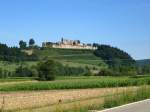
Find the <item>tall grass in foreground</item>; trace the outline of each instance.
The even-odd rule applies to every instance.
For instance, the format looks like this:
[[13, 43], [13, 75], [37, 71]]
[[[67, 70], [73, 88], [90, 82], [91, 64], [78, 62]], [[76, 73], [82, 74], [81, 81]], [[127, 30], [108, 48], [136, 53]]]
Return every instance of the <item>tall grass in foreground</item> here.
[[110, 96], [106, 96], [104, 99], [104, 102], [100, 104], [96, 104], [93, 106], [87, 106], [83, 107], [80, 105], [75, 105], [72, 109], [68, 110], [66, 110], [63, 108], [59, 108], [57, 111], [57, 108], [55, 112], [93, 112], [89, 110], [99, 110], [99, 109], [101, 110], [106, 108], [110, 108], [126, 104], [139, 101], [143, 100], [148, 99], [150, 98], [150, 87], [146, 86], [142, 86], [138, 88], [138, 89], [134, 91], [130, 90], [126, 90], [121, 93], [118, 93]]
[[[111, 94], [106, 94], [103, 96], [92, 99], [84, 100], [75, 101], [71, 102], [67, 102], [59, 101], [58, 104], [54, 105], [50, 105], [45, 107], [37, 107], [25, 110], [23, 109], [16, 111], [19, 112], [93, 112], [88, 110], [101, 110], [106, 108], [110, 108], [126, 104], [133, 102], [134, 102], [147, 99], [150, 98], [150, 86], [140, 86], [138, 87], [125, 88], [123, 91], [116, 90], [116, 92]], [[17, 112], [14, 110], [15, 111], [11, 110], [13, 111], [4, 111], [7, 112]], [[3, 110], [5, 109], [0, 109]]]
[[120, 94], [116, 94], [105, 98], [103, 107], [106, 108], [110, 108], [118, 106], [125, 104], [126, 104], [138, 101], [143, 100], [150, 98], [150, 87], [146, 86], [142, 86], [135, 91], [124, 91], [124, 92]]

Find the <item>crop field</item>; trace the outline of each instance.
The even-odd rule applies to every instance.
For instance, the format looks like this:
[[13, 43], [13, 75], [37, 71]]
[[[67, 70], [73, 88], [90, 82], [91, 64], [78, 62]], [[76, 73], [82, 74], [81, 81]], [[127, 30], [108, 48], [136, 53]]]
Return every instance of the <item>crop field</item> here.
[[[5, 97], [5, 103], [3, 106], [5, 111], [12, 112], [88, 112], [88, 110], [99, 110], [125, 104], [128, 103], [145, 99], [150, 98], [150, 94], [149, 93], [150, 87], [148, 86], [141, 86], [139, 87], [125, 87], [113, 88], [93, 89], [87, 89], [67, 90], [61, 90], [45, 91], [19, 92], [1, 93], [0, 101], [3, 102], [3, 100]], [[0, 104], [1, 108], [3, 103], [2, 103]]]
[[[1, 80], [0, 85], [0, 107], [4, 110], [10, 112], [64, 112], [79, 112], [80, 108], [82, 112], [87, 112], [87, 110], [99, 109], [103, 109], [105, 103], [105, 106], [109, 106], [109, 101], [110, 100], [105, 98], [115, 94], [122, 94], [122, 92], [127, 91], [131, 91], [134, 93], [140, 86], [141, 85], [147, 85], [149, 88], [150, 81], [150, 77], [103, 77], [93, 76], [85, 77], [87, 76], [73, 77], [65, 77], [61, 76], [63, 77], [57, 77], [55, 81], [40, 82], [35, 80], [32, 78], [23, 78], [5, 79], [5, 81]], [[123, 100], [120, 104], [124, 104]], [[69, 110], [75, 110], [73, 111], [67, 111]]]
[[[0, 96], [0, 102], [1, 102], [3, 102], [3, 98], [5, 101], [5, 110], [16, 110], [27, 109], [31, 109], [43, 107], [52, 106], [56, 107], [60, 100], [62, 104], [69, 104], [69, 105], [75, 102], [84, 102], [84, 103], [88, 101], [92, 102], [93, 100], [100, 99], [102, 96], [101, 102], [104, 96], [108, 96], [115, 93], [119, 93], [123, 91], [128, 89], [129, 90], [135, 90], [138, 88], [136, 87], [127, 87], [129, 88], [123, 87], [119, 87], [121, 88], [112, 88], [94, 89], [86, 89], [68, 90], [62, 90], [44, 91], [35, 91], [21, 92], [17, 92], [1, 93]], [[2, 103], [0, 105], [1, 108], [2, 104]], [[55, 109], [54, 107], [53, 109]]]
[[49, 81], [45, 82], [32, 81], [28, 82], [17, 83], [11, 84], [12, 83], [2, 84], [0, 86], [0, 91], [26, 91], [43, 90], [51, 90], [68, 89], [80, 89], [97, 88], [104, 88], [109, 87], [107, 88], [115, 87], [119, 87], [134, 86], [145, 85], [149, 85], [150, 83], [150, 77], [137, 78], [125, 77], [96, 77], [92, 76], [94, 77], [75, 77], [77, 78], [71, 77], [66, 79], [65, 77], [64, 79], [58, 78], [57, 80], [48, 82]]

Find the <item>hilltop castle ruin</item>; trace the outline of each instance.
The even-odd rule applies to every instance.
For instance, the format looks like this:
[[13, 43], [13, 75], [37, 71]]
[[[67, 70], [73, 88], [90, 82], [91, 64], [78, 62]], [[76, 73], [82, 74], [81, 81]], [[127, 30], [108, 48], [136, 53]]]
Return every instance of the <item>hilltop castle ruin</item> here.
[[42, 47], [44, 47], [48, 48], [48, 47], [53, 48], [57, 48], [72, 49], [93, 49], [93, 50], [98, 48], [94, 47], [92, 46], [94, 45], [90, 44], [81, 43], [80, 40], [70, 40], [62, 38], [61, 41], [55, 43], [51, 42], [44, 42], [42, 43]]

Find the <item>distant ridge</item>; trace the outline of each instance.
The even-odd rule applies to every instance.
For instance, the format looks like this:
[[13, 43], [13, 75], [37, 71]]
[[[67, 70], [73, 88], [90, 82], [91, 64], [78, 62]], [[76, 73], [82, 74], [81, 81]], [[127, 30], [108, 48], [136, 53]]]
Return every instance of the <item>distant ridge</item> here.
[[144, 59], [142, 60], [138, 60], [136, 61], [138, 65], [144, 66], [142, 65], [150, 65], [150, 59]]

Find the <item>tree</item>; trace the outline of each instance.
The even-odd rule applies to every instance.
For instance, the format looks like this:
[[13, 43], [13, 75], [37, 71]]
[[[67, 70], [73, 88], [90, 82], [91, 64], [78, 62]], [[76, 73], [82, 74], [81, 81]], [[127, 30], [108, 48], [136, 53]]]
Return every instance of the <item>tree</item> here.
[[37, 69], [39, 77], [39, 80], [48, 81], [54, 80], [55, 78], [56, 73], [57, 75], [57, 63], [55, 61], [51, 60], [46, 60], [48, 61], [41, 62], [39, 63]]
[[98, 47], [100, 45], [97, 43], [93, 43], [93, 47]]
[[29, 41], [29, 45], [30, 47], [34, 46], [35, 42], [35, 40], [34, 39], [30, 39]]
[[19, 45], [21, 49], [25, 49], [27, 47], [27, 43], [22, 40], [19, 42]]
[[80, 40], [77, 40], [77, 43], [80, 44], [81, 43]]
[[34, 76], [34, 74], [32, 70], [32, 69], [29, 68], [25, 66], [21, 65], [20, 66], [16, 68], [15, 72], [15, 76], [20, 77], [30, 77]]

